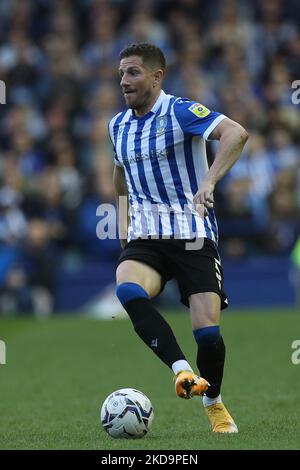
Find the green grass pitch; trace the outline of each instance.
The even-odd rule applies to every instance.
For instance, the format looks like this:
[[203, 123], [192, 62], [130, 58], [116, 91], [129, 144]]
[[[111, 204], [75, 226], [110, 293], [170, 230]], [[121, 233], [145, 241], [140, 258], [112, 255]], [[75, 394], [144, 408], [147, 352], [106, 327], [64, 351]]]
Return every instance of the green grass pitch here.
[[[300, 449], [300, 365], [294, 365], [291, 360], [293, 350], [290, 346], [295, 339], [300, 339], [300, 313], [293, 311], [271, 311], [240, 312], [223, 313], [222, 330], [227, 347], [227, 359], [222, 393], [224, 401], [238, 424], [241, 433], [234, 435], [215, 435], [211, 433], [199, 397], [186, 401], [175, 397], [172, 372], [153, 355], [135, 335], [128, 320], [101, 321], [80, 317], [62, 316], [43, 321], [30, 318], [18, 319], [0, 319], [0, 339], [6, 342], [6, 364], [0, 366], [0, 449], [125, 449], [162, 450], [239, 449]], [[137, 388], [149, 396], [155, 408], [155, 415], [152, 429], [146, 437], [140, 440], [114, 440], [103, 431], [99, 418], [99, 410], [103, 401], [110, 392], [123, 387]], [[188, 315], [184, 312], [166, 314], [189, 361], [195, 367], [196, 344], [191, 333]]]

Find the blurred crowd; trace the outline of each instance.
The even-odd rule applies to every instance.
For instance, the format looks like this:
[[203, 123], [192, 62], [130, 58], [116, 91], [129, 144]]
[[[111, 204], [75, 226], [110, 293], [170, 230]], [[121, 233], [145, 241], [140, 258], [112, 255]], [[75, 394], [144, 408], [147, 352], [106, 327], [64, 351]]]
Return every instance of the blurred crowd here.
[[[6, 105], [0, 105], [0, 312], [15, 310], [49, 313], [55, 307], [54, 300], [56, 271], [63, 266], [79, 266], [89, 261], [98, 263], [116, 260], [120, 250], [118, 241], [98, 240], [96, 236], [96, 208], [100, 203], [114, 201], [111, 180], [113, 157], [107, 131], [108, 120], [124, 106], [117, 71], [119, 50], [132, 42], [143, 41], [151, 42], [162, 48], [169, 64], [164, 90], [169, 93], [197, 100], [212, 109], [222, 112], [243, 125], [251, 135], [241, 159], [217, 188], [215, 198], [221, 238], [221, 252], [224, 257], [237, 259], [254, 255], [289, 255], [299, 234], [300, 182], [300, 104], [292, 102], [292, 82], [300, 79], [300, 3], [296, 0], [156, 0], [0, 0], [0, 79], [6, 83]], [[210, 161], [215, 150], [216, 142], [210, 142], [207, 147]]]

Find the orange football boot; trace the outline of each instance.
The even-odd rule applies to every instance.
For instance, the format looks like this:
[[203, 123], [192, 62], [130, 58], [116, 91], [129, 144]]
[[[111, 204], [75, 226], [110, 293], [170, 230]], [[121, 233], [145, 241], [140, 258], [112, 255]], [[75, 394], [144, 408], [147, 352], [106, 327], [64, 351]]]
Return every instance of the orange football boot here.
[[175, 388], [176, 394], [180, 397], [185, 399], [189, 399], [196, 395], [201, 396], [208, 390], [209, 384], [205, 379], [198, 376], [193, 372], [188, 370], [183, 370], [178, 373], [175, 377]]

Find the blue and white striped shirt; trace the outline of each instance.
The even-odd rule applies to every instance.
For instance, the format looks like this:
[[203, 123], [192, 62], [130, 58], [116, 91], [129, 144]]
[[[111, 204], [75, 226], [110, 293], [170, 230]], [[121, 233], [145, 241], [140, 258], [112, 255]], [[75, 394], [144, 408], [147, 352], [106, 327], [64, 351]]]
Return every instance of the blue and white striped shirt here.
[[128, 241], [138, 238], [173, 238], [188, 239], [205, 237], [217, 242], [218, 238], [217, 224], [213, 208], [209, 210], [209, 215], [203, 218], [196, 210], [193, 203], [193, 197], [208, 170], [205, 142], [215, 127], [226, 117], [222, 114], [210, 111], [198, 102], [166, 94], [162, 90], [151, 111], [141, 117], [136, 117], [133, 111], [129, 109], [114, 116], [109, 124], [109, 132], [114, 148], [115, 164], [124, 168], [129, 195], [130, 223], [128, 230]]

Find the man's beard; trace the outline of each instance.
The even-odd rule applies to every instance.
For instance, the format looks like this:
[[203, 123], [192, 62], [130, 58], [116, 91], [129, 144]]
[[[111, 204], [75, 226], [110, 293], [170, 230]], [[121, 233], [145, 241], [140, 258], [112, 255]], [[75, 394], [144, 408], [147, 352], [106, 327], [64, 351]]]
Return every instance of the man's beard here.
[[147, 107], [147, 105], [151, 100], [151, 94], [150, 90], [147, 90], [144, 94], [143, 96], [138, 102], [128, 106], [129, 108], [135, 110], [133, 109], [139, 110], [139, 109]]

